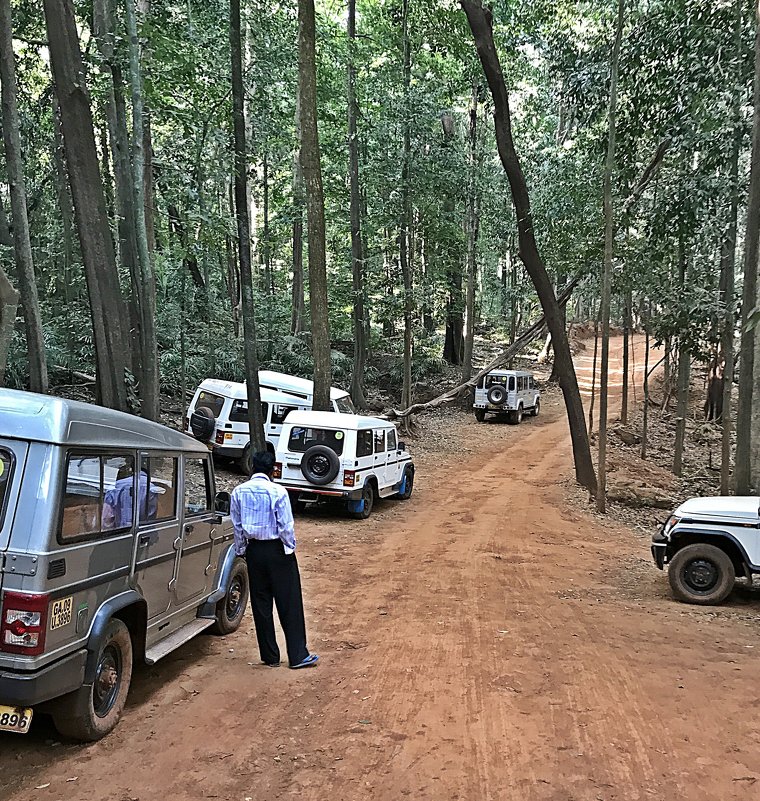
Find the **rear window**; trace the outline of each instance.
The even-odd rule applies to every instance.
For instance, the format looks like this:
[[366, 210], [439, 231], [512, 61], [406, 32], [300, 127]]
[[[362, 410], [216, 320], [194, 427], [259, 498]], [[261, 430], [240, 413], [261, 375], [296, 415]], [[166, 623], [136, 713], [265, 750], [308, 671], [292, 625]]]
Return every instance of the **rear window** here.
[[218, 418], [222, 411], [225, 402], [224, 398], [215, 394], [201, 390], [196, 404], [196, 408], [205, 407], [211, 410], [215, 418]]
[[[248, 403], [244, 400], [234, 400], [229, 417], [230, 422], [248, 423]], [[265, 401], [261, 403], [263, 420], [267, 421], [268, 405]]]
[[[293, 411], [297, 411], [299, 407], [278, 405], [274, 405], [272, 411], [272, 415], [271, 424], [276, 425], [280, 425], [285, 422], [288, 415]], [[266, 414], [264, 414], [265, 420], [266, 418]]]
[[0, 449], [0, 526], [2, 526], [5, 513], [6, 503], [10, 486], [14, 462], [13, 456], [11, 452], [4, 449]]
[[342, 455], [345, 439], [345, 432], [327, 429], [314, 428], [294, 427], [291, 431], [289, 438], [288, 445], [289, 450], [296, 452], [304, 452], [314, 445], [324, 445], [330, 448], [338, 455]]
[[346, 413], [355, 414], [356, 410], [350, 396], [344, 396], [336, 400], [337, 411], [341, 413]]
[[486, 376], [486, 387], [497, 385], [506, 386], [507, 378], [506, 376]]

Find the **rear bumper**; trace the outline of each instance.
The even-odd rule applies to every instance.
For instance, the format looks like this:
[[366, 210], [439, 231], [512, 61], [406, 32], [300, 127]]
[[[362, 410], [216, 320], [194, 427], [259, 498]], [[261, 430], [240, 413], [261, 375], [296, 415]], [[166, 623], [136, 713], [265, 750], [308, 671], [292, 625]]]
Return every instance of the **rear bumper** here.
[[227, 446], [214, 444], [213, 449], [213, 454], [218, 457], [234, 459], [238, 459], [242, 457], [245, 449], [244, 447]]
[[0, 670], [0, 702], [16, 706], [33, 706], [77, 690], [84, 682], [85, 665], [87, 657], [87, 650], [83, 649], [37, 671], [27, 673], [18, 671]]
[[[296, 485], [284, 484], [280, 484], [292, 495], [297, 499], [302, 501], [315, 500], [322, 498], [334, 498], [348, 500], [359, 500], [362, 496], [362, 487], [345, 489], [335, 488], [305, 487]], [[308, 496], [318, 496], [318, 498], [311, 498]]]

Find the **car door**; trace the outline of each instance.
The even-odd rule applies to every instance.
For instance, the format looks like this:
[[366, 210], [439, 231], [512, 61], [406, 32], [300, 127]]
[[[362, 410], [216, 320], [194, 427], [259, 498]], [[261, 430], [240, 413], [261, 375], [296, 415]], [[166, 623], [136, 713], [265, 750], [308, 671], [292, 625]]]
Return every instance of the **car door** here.
[[386, 428], [378, 428], [373, 430], [374, 448], [373, 471], [377, 479], [379, 488], [382, 490], [387, 484], [387, 480], [386, 475], [388, 459], [388, 453], [386, 449]]
[[401, 480], [404, 465], [401, 463], [398, 447], [398, 440], [396, 427], [387, 429], [386, 434], [386, 447], [388, 458], [386, 469], [386, 480], [389, 486], [398, 484]]
[[183, 605], [204, 593], [208, 585], [212, 562], [212, 553], [216, 528], [214, 508], [211, 495], [211, 475], [208, 456], [182, 456], [182, 540], [176, 586], [177, 603]]
[[143, 453], [140, 457], [140, 473], [138, 477], [138, 525], [135, 543], [135, 553], [133, 573], [135, 585], [146, 600], [149, 620], [166, 612], [172, 602], [181, 538], [177, 504], [178, 460], [176, 456]]
[[282, 430], [282, 426], [290, 412], [304, 408], [293, 405], [286, 405], [274, 403], [270, 405], [270, 417], [266, 425], [267, 439], [277, 451]]

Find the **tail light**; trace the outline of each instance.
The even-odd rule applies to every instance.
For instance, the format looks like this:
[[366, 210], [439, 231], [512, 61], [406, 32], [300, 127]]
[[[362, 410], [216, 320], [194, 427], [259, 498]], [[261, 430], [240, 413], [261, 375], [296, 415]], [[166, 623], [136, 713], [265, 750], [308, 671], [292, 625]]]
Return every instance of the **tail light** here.
[[355, 470], [345, 470], [344, 473], [343, 482], [344, 486], [348, 486], [353, 487], [355, 484]]
[[272, 478], [278, 479], [282, 477], [282, 462], [275, 462], [273, 469]]
[[49, 602], [49, 595], [36, 595], [12, 592], [6, 592], [3, 596], [3, 601], [0, 622], [0, 651], [34, 656], [43, 652], [45, 643]]
[[223, 431], [221, 430], [217, 430], [215, 437], [215, 443], [219, 445], [223, 444], [225, 439], [225, 435]]

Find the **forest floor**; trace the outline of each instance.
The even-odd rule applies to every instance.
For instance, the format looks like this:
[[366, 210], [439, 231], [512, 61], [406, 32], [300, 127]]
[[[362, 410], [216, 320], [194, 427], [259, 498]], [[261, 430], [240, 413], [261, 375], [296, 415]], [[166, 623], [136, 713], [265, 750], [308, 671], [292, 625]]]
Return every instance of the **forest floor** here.
[[[223, 639], [202, 635], [151, 668], [137, 669], [124, 718], [114, 733], [99, 743], [83, 747], [60, 742], [50, 722], [40, 715], [27, 737], [0, 736], [0, 797], [5, 801], [151, 801], [155, 799], [249, 801], [297, 798], [307, 801], [398, 801], [405, 799], [476, 801], [638, 801], [682, 798], [703, 801], [755, 798], [760, 792], [760, 722], [757, 695], [758, 627], [745, 612], [760, 609], [760, 597], [740, 590], [720, 609], [691, 607], [671, 601], [665, 576], [650, 563], [647, 538], [612, 517], [598, 519], [572, 484], [569, 433], [557, 390], [546, 395], [541, 416], [517, 426], [477, 422], [456, 408], [422, 418], [412, 445], [418, 467], [415, 495], [409, 503], [382, 502], [369, 521], [354, 521], [332, 513], [308, 513], [296, 519], [310, 647], [322, 657], [317, 668], [295, 672], [260, 667], [249, 615], [236, 635]], [[613, 342], [613, 365], [620, 369], [620, 340]], [[588, 365], [579, 361], [581, 383], [588, 379]]]

